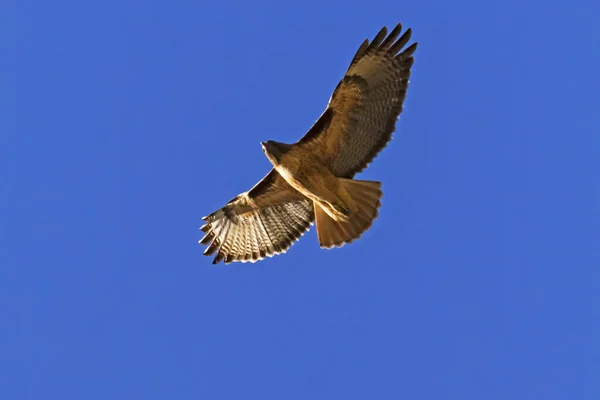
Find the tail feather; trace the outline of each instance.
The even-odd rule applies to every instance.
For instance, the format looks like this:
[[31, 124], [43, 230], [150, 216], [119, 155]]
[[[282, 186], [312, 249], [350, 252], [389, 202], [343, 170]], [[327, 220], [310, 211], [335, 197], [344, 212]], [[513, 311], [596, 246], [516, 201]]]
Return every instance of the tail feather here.
[[314, 205], [318, 239], [321, 247], [326, 248], [340, 247], [357, 239], [367, 230], [369, 229], [378, 214], [378, 210], [381, 204], [380, 200], [383, 195], [380, 182], [348, 179], [340, 178], [340, 183], [348, 193], [356, 205], [355, 211], [351, 213], [347, 221], [337, 221], [333, 219], [316, 203]]

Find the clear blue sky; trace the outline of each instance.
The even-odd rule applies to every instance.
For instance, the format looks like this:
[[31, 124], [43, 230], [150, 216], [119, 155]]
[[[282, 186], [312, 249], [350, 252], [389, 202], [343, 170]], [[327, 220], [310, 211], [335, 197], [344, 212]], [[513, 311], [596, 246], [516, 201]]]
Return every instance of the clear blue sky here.
[[[600, 399], [600, 30], [598, 2], [498, 1], [265, 2], [147, 1], [6, 1], [0, 7], [0, 399], [37, 399], [279, 399], [559, 399]], [[319, 250], [314, 228], [286, 254], [255, 264], [212, 265], [199, 244], [201, 218], [251, 186], [271, 168], [258, 143], [270, 139], [293, 143], [315, 122], [362, 40], [399, 21], [411, 28], [419, 44], [407, 101], [393, 141], [361, 177], [383, 181], [384, 200], [377, 223], [357, 242], [336, 251]]]

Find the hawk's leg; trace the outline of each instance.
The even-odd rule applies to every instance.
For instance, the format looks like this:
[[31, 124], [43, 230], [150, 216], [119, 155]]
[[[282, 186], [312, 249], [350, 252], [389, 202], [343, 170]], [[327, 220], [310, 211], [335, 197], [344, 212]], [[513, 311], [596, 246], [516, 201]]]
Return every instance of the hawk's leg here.
[[331, 203], [328, 203], [329, 205], [335, 212], [337, 214], [341, 217], [340, 219], [344, 220], [348, 219], [350, 215], [350, 211], [348, 207], [339, 199], [336, 199], [336, 201]]

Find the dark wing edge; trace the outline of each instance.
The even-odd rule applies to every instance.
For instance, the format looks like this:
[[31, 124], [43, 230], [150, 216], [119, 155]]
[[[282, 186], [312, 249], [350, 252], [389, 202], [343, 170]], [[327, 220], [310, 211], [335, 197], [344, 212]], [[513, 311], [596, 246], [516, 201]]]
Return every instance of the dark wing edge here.
[[198, 242], [208, 246], [203, 255], [210, 256], [216, 253], [212, 264], [216, 264], [222, 261], [226, 264], [233, 262], [254, 262], [286, 252], [310, 227], [314, 221], [313, 202], [297, 193], [274, 169], [250, 190], [237, 196], [220, 209], [203, 218], [206, 223], [200, 228], [206, 235]]

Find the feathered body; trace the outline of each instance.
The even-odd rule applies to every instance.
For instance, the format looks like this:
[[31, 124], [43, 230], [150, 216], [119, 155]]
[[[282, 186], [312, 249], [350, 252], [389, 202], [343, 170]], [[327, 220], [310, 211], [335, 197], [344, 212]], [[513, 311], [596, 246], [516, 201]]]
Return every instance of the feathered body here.
[[348, 219], [349, 211], [356, 208], [355, 204], [349, 197], [347, 193], [340, 184], [338, 178], [332, 173], [328, 155], [323, 147], [316, 144], [308, 145], [288, 145], [276, 142], [270, 141], [262, 144], [267, 157], [281, 177], [297, 191], [320, 206], [332, 219], [343, 221]]

